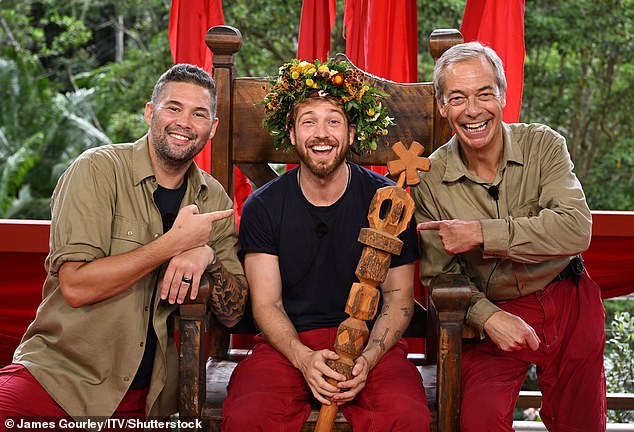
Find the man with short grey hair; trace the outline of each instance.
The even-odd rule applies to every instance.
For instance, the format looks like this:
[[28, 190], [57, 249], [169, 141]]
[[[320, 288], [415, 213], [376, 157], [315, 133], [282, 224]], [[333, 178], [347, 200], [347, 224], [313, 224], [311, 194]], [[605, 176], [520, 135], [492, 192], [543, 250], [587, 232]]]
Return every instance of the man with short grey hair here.
[[606, 403], [603, 351], [605, 339], [604, 314], [599, 288], [584, 270], [580, 254], [589, 246], [591, 234], [591, 215], [580, 183], [575, 175], [564, 137], [548, 127], [540, 124], [505, 124], [502, 120], [506, 87], [502, 63], [494, 51], [476, 42], [451, 47], [439, 58], [434, 71], [434, 82], [440, 111], [454, 131], [454, 137], [430, 156], [431, 171], [421, 174], [422, 183], [411, 191], [416, 204], [417, 227], [422, 240], [421, 278], [424, 284], [440, 273], [464, 274], [470, 278], [473, 288], [472, 301], [466, 317], [467, 323], [480, 332], [481, 340], [466, 341], [463, 349], [461, 431], [512, 431], [514, 406], [530, 364], [536, 364], [543, 400], [540, 416], [550, 431], [601, 431], [606, 427]]

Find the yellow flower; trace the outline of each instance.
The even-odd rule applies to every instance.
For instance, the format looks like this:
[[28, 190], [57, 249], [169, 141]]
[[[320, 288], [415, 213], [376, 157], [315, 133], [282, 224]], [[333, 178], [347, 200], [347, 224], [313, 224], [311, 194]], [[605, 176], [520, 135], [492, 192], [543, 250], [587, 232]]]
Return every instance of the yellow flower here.
[[362, 98], [365, 93], [369, 88], [367, 85], [364, 85], [357, 94], [356, 96], [356, 100], [360, 102], [362, 101]]
[[321, 74], [325, 74], [329, 72], [329, 67], [327, 65], [323, 64], [319, 66], [318, 71]]
[[306, 82], [306, 86], [310, 87], [314, 87], [314, 82], [311, 78], [307, 78], [305, 82]]
[[367, 115], [371, 117], [374, 116], [375, 112], [374, 108], [370, 107], [366, 112], [367, 112]]
[[291, 72], [291, 78], [295, 80], [299, 78], [300, 74], [297, 70]]

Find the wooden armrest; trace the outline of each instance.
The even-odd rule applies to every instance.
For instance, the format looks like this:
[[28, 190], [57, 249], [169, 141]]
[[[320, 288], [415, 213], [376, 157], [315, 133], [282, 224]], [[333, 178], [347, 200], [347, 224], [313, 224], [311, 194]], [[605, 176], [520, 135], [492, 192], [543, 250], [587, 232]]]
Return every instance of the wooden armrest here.
[[179, 338], [180, 342], [179, 361], [179, 376], [180, 388], [178, 405], [180, 418], [191, 420], [198, 419], [204, 402], [205, 393], [206, 373], [205, 367], [206, 361], [206, 333], [208, 321], [208, 315], [207, 306], [210, 294], [210, 283], [207, 276], [203, 275], [200, 282], [199, 293], [196, 299], [192, 300], [188, 297], [179, 308]]
[[462, 320], [462, 338], [478, 338], [479, 334], [478, 330], [464, 323], [467, 309], [471, 300], [471, 294], [470, 281], [466, 276], [460, 275], [441, 275], [434, 279], [432, 286], [432, 300], [436, 307], [439, 313], [443, 311], [451, 315], [452, 319], [456, 318]]
[[205, 272], [200, 280], [199, 291], [197, 296], [193, 301], [188, 295], [183, 304], [180, 305], [179, 310], [179, 315], [183, 318], [194, 319], [198, 318], [202, 319], [207, 313], [207, 305], [210, 295], [210, 283], [207, 275]]
[[433, 280], [430, 289], [430, 311], [437, 338], [437, 357], [438, 367], [437, 371], [438, 425], [438, 430], [458, 430], [459, 424], [459, 417], [461, 382], [462, 328], [467, 309], [471, 300], [471, 291], [469, 278], [461, 275], [440, 275]]

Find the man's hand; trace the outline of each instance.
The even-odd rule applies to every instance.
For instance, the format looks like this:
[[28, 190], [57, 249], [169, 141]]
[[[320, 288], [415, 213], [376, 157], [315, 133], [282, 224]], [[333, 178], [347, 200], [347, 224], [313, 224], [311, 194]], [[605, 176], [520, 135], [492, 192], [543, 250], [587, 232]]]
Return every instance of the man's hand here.
[[207, 244], [213, 232], [213, 223], [230, 216], [235, 211], [231, 209], [200, 214], [197, 205], [193, 204], [184, 207], [180, 210], [171, 229], [167, 233], [177, 246], [176, 253], [171, 259], [161, 283], [161, 299], [174, 303], [182, 304], [189, 291], [191, 299], [195, 299], [197, 295], [201, 276], [207, 267], [214, 259], [214, 252]]
[[188, 292], [190, 293], [190, 297], [193, 301], [197, 296], [201, 277], [208, 265], [213, 261], [215, 254], [211, 247], [205, 244], [204, 246], [190, 249], [172, 258], [169, 263], [161, 283], [161, 299], [166, 300], [171, 304], [175, 303], [182, 304]]
[[477, 220], [468, 221], [466, 220], [444, 220], [440, 221], [432, 221], [419, 223], [416, 230], [437, 230], [446, 252], [453, 255], [466, 252], [476, 248], [483, 244], [483, 237], [481, 223]]
[[355, 364], [352, 371], [353, 379], [346, 381], [342, 381], [337, 384], [338, 388], [344, 392], [336, 395], [332, 398], [333, 403], [340, 405], [352, 401], [365, 386], [370, 369], [369, 363], [365, 356], [362, 354], [355, 360]]
[[541, 342], [534, 329], [519, 317], [504, 311], [498, 311], [491, 316], [484, 324], [484, 329], [487, 334], [496, 345], [500, 349], [508, 352], [521, 350], [527, 347], [534, 351], [538, 349]]
[[326, 363], [327, 360], [338, 360], [340, 356], [331, 350], [323, 349], [325, 350], [313, 351], [308, 350], [301, 354], [299, 361], [299, 369], [311, 390], [314, 397], [323, 404], [331, 405], [329, 399], [340, 392], [340, 388], [327, 382], [327, 378], [331, 378], [337, 381], [345, 381], [346, 377], [330, 368]]
[[194, 204], [183, 207], [180, 211], [176, 218], [172, 227], [166, 235], [169, 235], [178, 246], [177, 251], [181, 252], [207, 244], [213, 231], [213, 222], [229, 217], [234, 211], [233, 209], [204, 213], [199, 213], [198, 207]]

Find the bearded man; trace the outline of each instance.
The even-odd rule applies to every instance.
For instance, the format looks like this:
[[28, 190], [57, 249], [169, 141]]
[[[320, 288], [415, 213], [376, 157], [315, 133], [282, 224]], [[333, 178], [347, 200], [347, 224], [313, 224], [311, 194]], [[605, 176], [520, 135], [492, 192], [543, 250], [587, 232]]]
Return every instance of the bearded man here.
[[47, 276], [43, 289], [43, 299], [36, 316], [15, 352], [12, 364], [0, 370], [0, 417], [46, 418], [50, 420], [93, 417], [164, 418], [177, 411], [178, 368], [173, 313], [187, 297], [196, 298], [202, 273], [210, 274], [212, 292], [210, 306], [217, 320], [228, 326], [235, 325], [243, 315], [248, 293], [243, 271], [237, 256], [237, 234], [232, 216], [232, 201], [215, 179], [196, 166], [193, 159], [217, 128], [215, 82], [207, 72], [193, 65], [180, 64], [172, 67], [160, 77], [145, 108], [145, 119], [149, 126], [148, 133], [134, 143], [109, 145], [88, 150], [79, 156], [61, 177], [52, 197], [50, 252], [46, 261]]
[[[394, 183], [383, 176], [347, 161], [352, 145], [363, 152], [376, 146], [375, 139], [392, 123], [380, 99], [384, 96], [362, 80], [359, 73], [347, 62], [315, 64], [295, 60], [283, 66], [266, 100], [264, 127], [275, 137], [275, 146], [295, 150], [300, 158], [300, 165], [253, 192], [243, 207], [240, 232], [240, 251], [250, 288], [254, 320], [262, 333], [256, 337], [252, 354], [238, 364], [231, 378], [223, 408], [223, 431], [278, 430], [280, 424], [290, 431], [299, 431], [309, 415], [312, 397], [323, 404], [336, 403], [356, 431], [429, 431], [430, 416], [420, 374], [407, 358], [407, 345], [401, 338], [413, 312], [414, 263], [417, 258], [417, 239], [413, 224], [401, 235], [404, 245], [400, 256], [394, 256], [386, 279], [382, 284], [382, 308], [372, 326], [368, 344], [355, 362], [350, 380], [327, 365], [327, 361], [339, 359], [333, 348], [338, 325], [346, 318], [345, 306], [352, 284], [356, 281], [355, 270], [364, 246], [356, 240], [360, 230], [368, 225], [368, 209], [377, 189]], [[336, 380], [336, 385], [328, 384], [327, 377]], [[354, 99], [359, 103], [345, 103]]]

